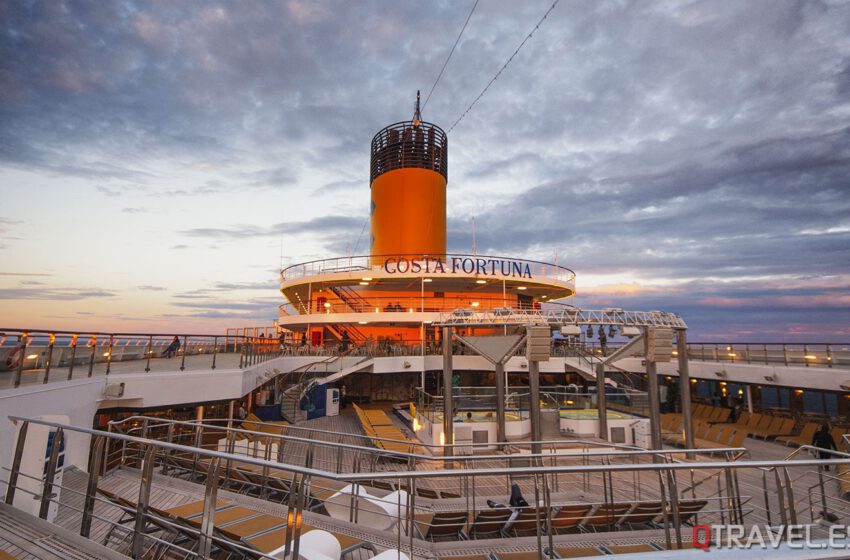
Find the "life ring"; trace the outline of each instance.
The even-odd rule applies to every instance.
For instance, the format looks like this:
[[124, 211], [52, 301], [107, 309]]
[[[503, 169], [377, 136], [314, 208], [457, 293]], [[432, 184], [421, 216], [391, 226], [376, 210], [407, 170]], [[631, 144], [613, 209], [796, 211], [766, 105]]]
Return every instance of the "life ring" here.
[[6, 359], [5, 363], [6, 367], [12, 369], [17, 368], [20, 364], [23, 345], [19, 344], [12, 348]]

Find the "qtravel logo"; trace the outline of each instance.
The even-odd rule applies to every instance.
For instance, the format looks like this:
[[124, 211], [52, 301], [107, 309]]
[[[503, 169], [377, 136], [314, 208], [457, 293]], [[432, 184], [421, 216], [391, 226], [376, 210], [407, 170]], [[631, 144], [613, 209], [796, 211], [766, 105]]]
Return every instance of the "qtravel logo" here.
[[[827, 528], [810, 525], [783, 525], [777, 526], [755, 525], [748, 528], [742, 525], [717, 525], [699, 524], [692, 527], [692, 545], [707, 552], [713, 549], [776, 549], [783, 545], [791, 549], [850, 549], [850, 526], [834, 525]], [[820, 537], [816, 540], [812, 534], [815, 527], [820, 528]], [[823, 531], [827, 531], [827, 538], [823, 539]]]

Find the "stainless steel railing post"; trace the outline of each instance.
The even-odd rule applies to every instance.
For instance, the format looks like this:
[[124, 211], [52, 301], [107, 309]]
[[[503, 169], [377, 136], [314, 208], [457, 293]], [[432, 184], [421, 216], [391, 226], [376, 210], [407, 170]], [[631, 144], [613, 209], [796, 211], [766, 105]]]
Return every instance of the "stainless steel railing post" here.
[[188, 349], [187, 341], [188, 343], [188, 337], [184, 334], [183, 341], [181, 364], [179, 370], [184, 372], [185, 368], [185, 363], [186, 353]]
[[69, 369], [67, 377], [67, 380], [72, 380], [75, 358], [76, 351], [78, 338], [78, 334], [73, 334], [71, 341], [71, 353], [69, 365]]
[[793, 492], [793, 486], [787, 467], [783, 467], [782, 470], [784, 480], [784, 484], [787, 495], [787, 499], [789, 506], [789, 520], [792, 525], [797, 525], [796, 504]]
[[17, 482], [19, 476], [21, 463], [26, 440], [29, 422], [24, 421], [21, 425], [18, 434], [16, 448], [10, 470], [9, 478], [7, 482], [7, 488], [5, 500], [6, 504], [13, 505]]
[[49, 343], [45, 365], [45, 372], [43, 382], [43, 384], [47, 384], [52, 363], [52, 358], [56, 335], [52, 332], [49, 336]]
[[94, 441], [89, 466], [89, 474], [83, 506], [80, 531], [80, 535], [86, 538], [90, 538], [90, 533], [98, 481], [100, 474], [104, 457], [103, 451], [107, 440], [106, 436], [94, 436]]
[[48, 512], [51, 500], [54, 496], [53, 491], [54, 480], [56, 472], [59, 456], [59, 452], [63, 442], [63, 428], [57, 428], [54, 434], [50, 447], [50, 453], [46, 469], [41, 498], [39, 513], [40, 519], [47, 519]]
[[26, 353], [28, 341], [28, 333], [24, 332], [19, 336], [20, 354], [14, 378], [14, 387], [17, 388], [20, 386], [23, 368], [26, 357]]
[[111, 368], [112, 357], [114, 345], [114, 335], [110, 335], [107, 357], [106, 375], [108, 376], [110, 374]]
[[149, 337], [146, 354], [146, 361], [145, 372], [150, 372], [150, 364], [152, 353], [152, 335]]
[[96, 335], [92, 335], [90, 341], [91, 345], [91, 349], [89, 362], [88, 373], [88, 378], [92, 377], [93, 369], [95, 361], [96, 349], [97, 343], [97, 339]]
[[217, 341], [218, 337], [216, 336], [214, 337], [213, 346], [213, 352], [211, 369], [216, 369], [217, 344]]
[[198, 556], [203, 559], [211, 558], [211, 552], [213, 540], [213, 533], [215, 510], [219, 478], [218, 473], [220, 458], [214, 458], [209, 464], [205, 486], [204, 501], [204, 507], [199, 535]]
[[149, 502], [156, 454], [156, 446], [149, 444], [142, 444], [146, 447], [141, 468], [141, 477], [135, 517], [134, 529], [132, 539], [132, 557], [136, 559], [140, 559], [143, 553], [147, 510]]

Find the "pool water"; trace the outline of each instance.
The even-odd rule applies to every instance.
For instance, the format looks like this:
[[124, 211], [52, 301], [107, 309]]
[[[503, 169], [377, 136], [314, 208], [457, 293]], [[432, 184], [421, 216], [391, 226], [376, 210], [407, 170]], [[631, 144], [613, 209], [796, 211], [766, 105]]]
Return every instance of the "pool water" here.
[[[471, 418], [467, 418], [467, 412], [463, 411], [455, 415], [454, 420], [456, 422], [496, 422], [496, 415], [494, 411], [472, 411], [471, 414], [472, 414]], [[505, 420], [510, 422], [523, 420], [520, 414], [513, 412], [505, 412]], [[435, 417], [441, 422], [443, 417], [442, 413], [437, 413]]]
[[[559, 413], [560, 418], [578, 420], [594, 420], [598, 419], [598, 410], [594, 409], [561, 409]], [[630, 415], [610, 410], [607, 413], [607, 419], [620, 420], [630, 418]]]

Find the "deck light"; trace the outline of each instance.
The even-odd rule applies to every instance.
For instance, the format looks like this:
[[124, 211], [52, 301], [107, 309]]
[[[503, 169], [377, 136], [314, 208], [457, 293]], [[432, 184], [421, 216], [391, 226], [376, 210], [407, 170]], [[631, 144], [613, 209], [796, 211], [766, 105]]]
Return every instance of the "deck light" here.
[[475, 283], [480, 284], [486, 284], [486, 280], [482, 279], [479, 279], [475, 281], [477, 282]]
[[366, 282], [371, 281], [374, 279], [371, 277], [363, 277], [362, 280]]
[[676, 350], [671, 351], [672, 355], [676, 356], [678, 355], [678, 351]]
[[480, 302], [474, 301], [470, 303], [472, 307], [478, 307]]
[[369, 323], [366, 321], [359, 321], [358, 324], [363, 325], [365, 325]]
[[543, 295], [542, 294], [541, 299], [547, 299], [548, 297], [547, 295]]
[[369, 282], [367, 281], [362, 281], [358, 283], [360, 284], [358, 285], [368, 286], [369, 284]]
[[38, 356], [38, 354], [30, 354], [32, 355], [28, 355], [26, 359], [36, 359]]
[[423, 282], [429, 283], [433, 281], [431, 278], [425, 278], [424, 277]]
[[525, 286], [519, 286], [518, 285], [517, 290], [523, 291], [527, 289], [527, 287]]
[[324, 306], [326, 309], [330, 309], [331, 308], [331, 304], [330, 302], [326, 302], [325, 301]]
[[815, 360], [818, 358], [814, 355], [805, 355], [804, 358], [808, 360]]

